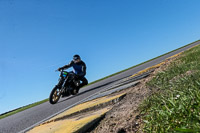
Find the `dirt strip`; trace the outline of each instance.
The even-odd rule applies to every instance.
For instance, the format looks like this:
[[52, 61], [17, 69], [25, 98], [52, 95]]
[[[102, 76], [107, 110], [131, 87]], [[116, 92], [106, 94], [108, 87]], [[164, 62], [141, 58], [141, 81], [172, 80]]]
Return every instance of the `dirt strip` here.
[[[152, 71], [151, 72], [149, 76], [144, 78], [144, 79], [139, 80], [139, 84], [133, 87], [131, 87], [122, 91], [124, 93], [126, 93], [126, 96], [119, 102], [115, 104], [111, 110], [107, 113], [106, 114], [104, 119], [92, 130], [91, 130], [87, 132], [94, 133], [143, 133], [142, 129], [143, 125], [143, 121], [141, 118], [142, 115], [140, 114], [139, 107], [140, 105], [143, 101], [145, 99], [153, 93], [155, 92], [146, 86], [146, 83], [152, 79], [157, 72], [165, 70], [170, 63], [180, 55], [181, 54], [177, 54], [156, 65], [146, 69], [130, 77], [130, 78], [141, 74], [148, 71]], [[151, 70], [153, 69], [154, 71]]]

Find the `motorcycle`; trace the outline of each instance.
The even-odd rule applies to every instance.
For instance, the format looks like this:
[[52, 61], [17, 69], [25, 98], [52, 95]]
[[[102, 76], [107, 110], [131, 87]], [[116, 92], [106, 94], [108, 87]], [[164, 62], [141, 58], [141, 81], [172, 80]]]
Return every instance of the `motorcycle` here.
[[53, 88], [50, 94], [49, 98], [49, 102], [52, 104], [56, 104], [59, 100], [61, 96], [63, 97], [72, 95], [76, 95], [77, 94], [79, 90], [80, 80], [78, 80], [77, 81], [76, 76], [73, 72], [69, 72], [62, 70], [60, 70], [60, 76], [58, 84]]

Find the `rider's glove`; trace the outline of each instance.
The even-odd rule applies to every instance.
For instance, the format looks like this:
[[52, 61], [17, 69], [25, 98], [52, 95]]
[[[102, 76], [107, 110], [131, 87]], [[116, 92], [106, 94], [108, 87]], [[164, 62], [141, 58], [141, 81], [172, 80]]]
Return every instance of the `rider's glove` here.
[[60, 67], [62, 68], [58, 68], [58, 71], [60, 71], [64, 68]]

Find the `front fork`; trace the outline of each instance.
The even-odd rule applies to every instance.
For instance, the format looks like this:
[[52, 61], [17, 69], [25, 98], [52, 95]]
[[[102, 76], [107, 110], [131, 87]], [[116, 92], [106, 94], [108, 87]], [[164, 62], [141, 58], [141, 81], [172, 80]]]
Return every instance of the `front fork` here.
[[60, 88], [62, 94], [64, 92], [64, 88], [65, 88], [67, 82], [67, 78], [61, 78], [60, 77], [59, 82], [56, 86], [59, 88]]

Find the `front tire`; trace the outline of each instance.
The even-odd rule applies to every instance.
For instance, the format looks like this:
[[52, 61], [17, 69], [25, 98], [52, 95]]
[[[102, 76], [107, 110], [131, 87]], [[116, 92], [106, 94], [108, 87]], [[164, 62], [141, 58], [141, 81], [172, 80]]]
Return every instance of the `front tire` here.
[[49, 101], [52, 105], [53, 104], [57, 103], [60, 98], [61, 94], [60, 89], [58, 86], [55, 86], [51, 92], [49, 97]]

